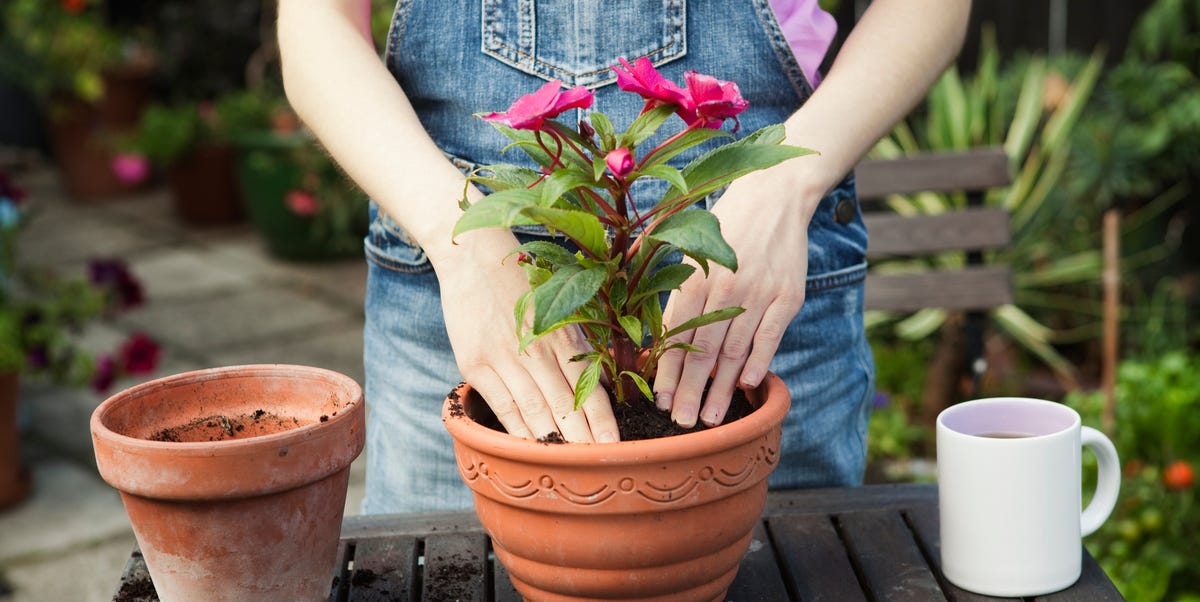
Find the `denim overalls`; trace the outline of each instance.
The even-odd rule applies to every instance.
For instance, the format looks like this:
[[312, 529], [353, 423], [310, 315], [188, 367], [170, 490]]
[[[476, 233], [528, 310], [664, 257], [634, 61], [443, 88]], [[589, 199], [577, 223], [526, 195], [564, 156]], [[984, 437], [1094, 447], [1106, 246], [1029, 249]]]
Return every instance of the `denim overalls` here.
[[[740, 136], [786, 119], [812, 92], [766, 0], [581, 0], [554, 2], [527, 0], [399, 0], [387, 40], [385, 62], [413, 104], [428, 132], [452, 161], [465, 170], [477, 165], [519, 161], [518, 152], [500, 154], [507, 141], [473, 113], [505, 110], [514, 99], [553, 79], [594, 89], [594, 107], [610, 117], [618, 129], [624, 129], [643, 107], [639, 96], [618, 90], [610, 67], [620, 58], [650, 57], [663, 75], [681, 84], [688, 69], [736, 82], [750, 106], [740, 117]], [[423, 251], [372, 203], [372, 225], [364, 246], [369, 263], [364, 356], [369, 414], [365, 514], [470, 507], [470, 493], [458, 478], [451, 440], [440, 421], [440, 408], [445, 396], [460, 379], [444, 327], [437, 279]], [[847, 485], [861, 483], [874, 368], [861, 323], [866, 234], [855, 200], [852, 175], [822, 201], [809, 226], [809, 269], [805, 304], [785, 335], [771, 368], [789, 384], [794, 404], [785, 424], [782, 458], [769, 483], [776, 488]], [[651, 203], [659, 197], [648, 189], [634, 202]], [[675, 160], [679, 168], [702, 149], [695, 149]], [[574, 123], [587, 112], [561, 115], [563, 123]], [[675, 119], [660, 135], [683, 123]]]

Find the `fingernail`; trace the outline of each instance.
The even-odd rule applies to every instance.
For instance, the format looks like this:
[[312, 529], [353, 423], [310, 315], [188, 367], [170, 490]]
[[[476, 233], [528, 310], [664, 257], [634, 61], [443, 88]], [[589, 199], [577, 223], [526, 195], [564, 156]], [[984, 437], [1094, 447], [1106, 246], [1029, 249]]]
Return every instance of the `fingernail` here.
[[683, 428], [691, 428], [695, 426], [696, 420], [693, 418], [687, 421], [682, 420], [678, 417], [673, 415], [672, 420], [678, 425]]
[[745, 389], [752, 389], [758, 386], [763, 377], [761, 375], [754, 373], [744, 373], [738, 387]]
[[596, 440], [600, 443], [615, 443], [617, 440], [616, 436], [611, 432], [600, 432]]
[[656, 393], [655, 399], [656, 407], [660, 410], [670, 410], [672, 403], [672, 394], [668, 393]]

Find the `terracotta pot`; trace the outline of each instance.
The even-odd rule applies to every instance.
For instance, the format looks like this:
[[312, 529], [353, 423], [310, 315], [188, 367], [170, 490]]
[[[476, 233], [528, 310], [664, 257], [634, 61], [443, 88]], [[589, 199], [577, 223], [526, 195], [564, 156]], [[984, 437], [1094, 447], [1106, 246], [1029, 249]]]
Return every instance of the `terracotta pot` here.
[[243, 217], [243, 207], [236, 174], [234, 151], [227, 145], [206, 145], [199, 147], [169, 167], [167, 174], [167, 179], [174, 199], [176, 212], [184, 221], [196, 224], [217, 224], [238, 221]]
[[282, 365], [256, 365], [205, 369], [162, 378], [122, 391], [102, 403], [91, 416], [91, 431], [100, 476], [119, 490], [153, 583], [163, 601], [238, 600], [323, 600], [329, 597], [351, 463], [364, 446], [364, 407], [361, 387], [349, 377], [323, 369]]
[[750, 543], [752, 530], [761, 515], [767, 492], [767, 477], [778, 461], [782, 422], [791, 403], [788, 391], [780, 379], [772, 373], [749, 397], [756, 410], [749, 416], [714, 429], [661, 439], [603, 444], [546, 444], [514, 437], [481, 424], [491, 412], [469, 385], [460, 385], [446, 400], [442, 417], [453, 438], [461, 477], [474, 492], [476, 514], [491, 537], [497, 558], [507, 567], [515, 587], [528, 600], [722, 600]]
[[115, 152], [109, 142], [114, 130], [103, 124], [95, 107], [75, 98], [60, 97], [54, 100], [48, 116], [47, 128], [57, 163], [63, 177], [65, 186], [70, 196], [81, 201], [94, 200], [126, 194], [136, 190], [139, 185], [122, 182], [113, 172], [111, 165]]
[[19, 377], [17, 372], [0, 373], [0, 511], [20, 503], [28, 496], [31, 481], [29, 472], [22, 462], [20, 455], [20, 435], [17, 423], [17, 415], [19, 396]]

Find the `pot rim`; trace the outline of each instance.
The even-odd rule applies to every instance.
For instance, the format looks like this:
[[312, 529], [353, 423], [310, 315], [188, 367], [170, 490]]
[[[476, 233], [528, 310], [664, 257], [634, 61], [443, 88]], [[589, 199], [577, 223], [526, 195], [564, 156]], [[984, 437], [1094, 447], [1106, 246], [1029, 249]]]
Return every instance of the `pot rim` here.
[[[452, 398], [448, 395], [443, 405], [442, 420], [452, 436], [475, 448], [500, 457], [517, 458], [553, 466], [582, 466], [600, 464], [615, 465], [641, 463], [650, 458], [665, 461], [703, 456], [725, 449], [737, 443], [764, 436], [786, 417], [791, 401], [787, 387], [775, 373], [768, 373], [760, 385], [748, 393], [762, 399], [762, 404], [751, 414], [733, 422], [700, 431], [656, 439], [605, 443], [545, 443], [518, 437], [484, 426], [465, 414], [451, 415]], [[452, 392], [461, 398], [475, 391], [468, 383], [461, 383]]]
[[[90, 420], [92, 434], [112, 446], [134, 454], [142, 452], [160, 454], [165, 452], [175, 456], [204, 457], [241, 455], [249, 449], [268, 444], [284, 444], [343, 431], [343, 423], [356, 420], [356, 415], [364, 408], [364, 396], [360, 385], [351, 377], [335, 371], [318, 367], [287, 364], [249, 364], [199, 369], [161, 377], [131, 387], [116, 393], [105, 400], [95, 409]], [[155, 441], [122, 434], [108, 427], [107, 419], [115, 412], [143, 397], [167, 389], [232, 378], [304, 378], [332, 383], [335, 387], [349, 393], [345, 409], [323, 422], [311, 423], [281, 432], [240, 439], [191, 442]]]

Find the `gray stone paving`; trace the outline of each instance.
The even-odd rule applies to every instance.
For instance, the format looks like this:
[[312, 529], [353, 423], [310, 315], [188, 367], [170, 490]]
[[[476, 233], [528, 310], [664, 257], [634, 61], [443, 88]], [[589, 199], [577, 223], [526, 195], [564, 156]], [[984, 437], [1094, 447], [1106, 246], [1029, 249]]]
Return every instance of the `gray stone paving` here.
[[[66, 199], [53, 169], [39, 169], [18, 175], [39, 212], [23, 233], [20, 250], [23, 263], [50, 267], [67, 274], [82, 274], [89, 258], [99, 256], [123, 258], [145, 286], [146, 305], [90, 328], [83, 335], [84, 346], [94, 350], [110, 349], [132, 331], [144, 331], [163, 344], [164, 355], [156, 375], [118, 381], [112, 392], [151, 378], [205, 367], [250, 363], [299, 363], [335, 369], [362, 381], [362, 303], [366, 272], [362, 259], [316, 264], [294, 264], [272, 258], [249, 224], [202, 228], [185, 225], [175, 218], [166, 190], [155, 187], [136, 195], [98, 202], [79, 202]], [[104, 396], [95, 392], [25, 383], [22, 390], [23, 453], [34, 474], [34, 492], [25, 503], [0, 515], [0, 602], [109, 601], [134, 539], [117, 493], [100, 479], [94, 468], [88, 422], [91, 412]], [[363, 493], [363, 456], [353, 465], [346, 514], [356, 514]]]

